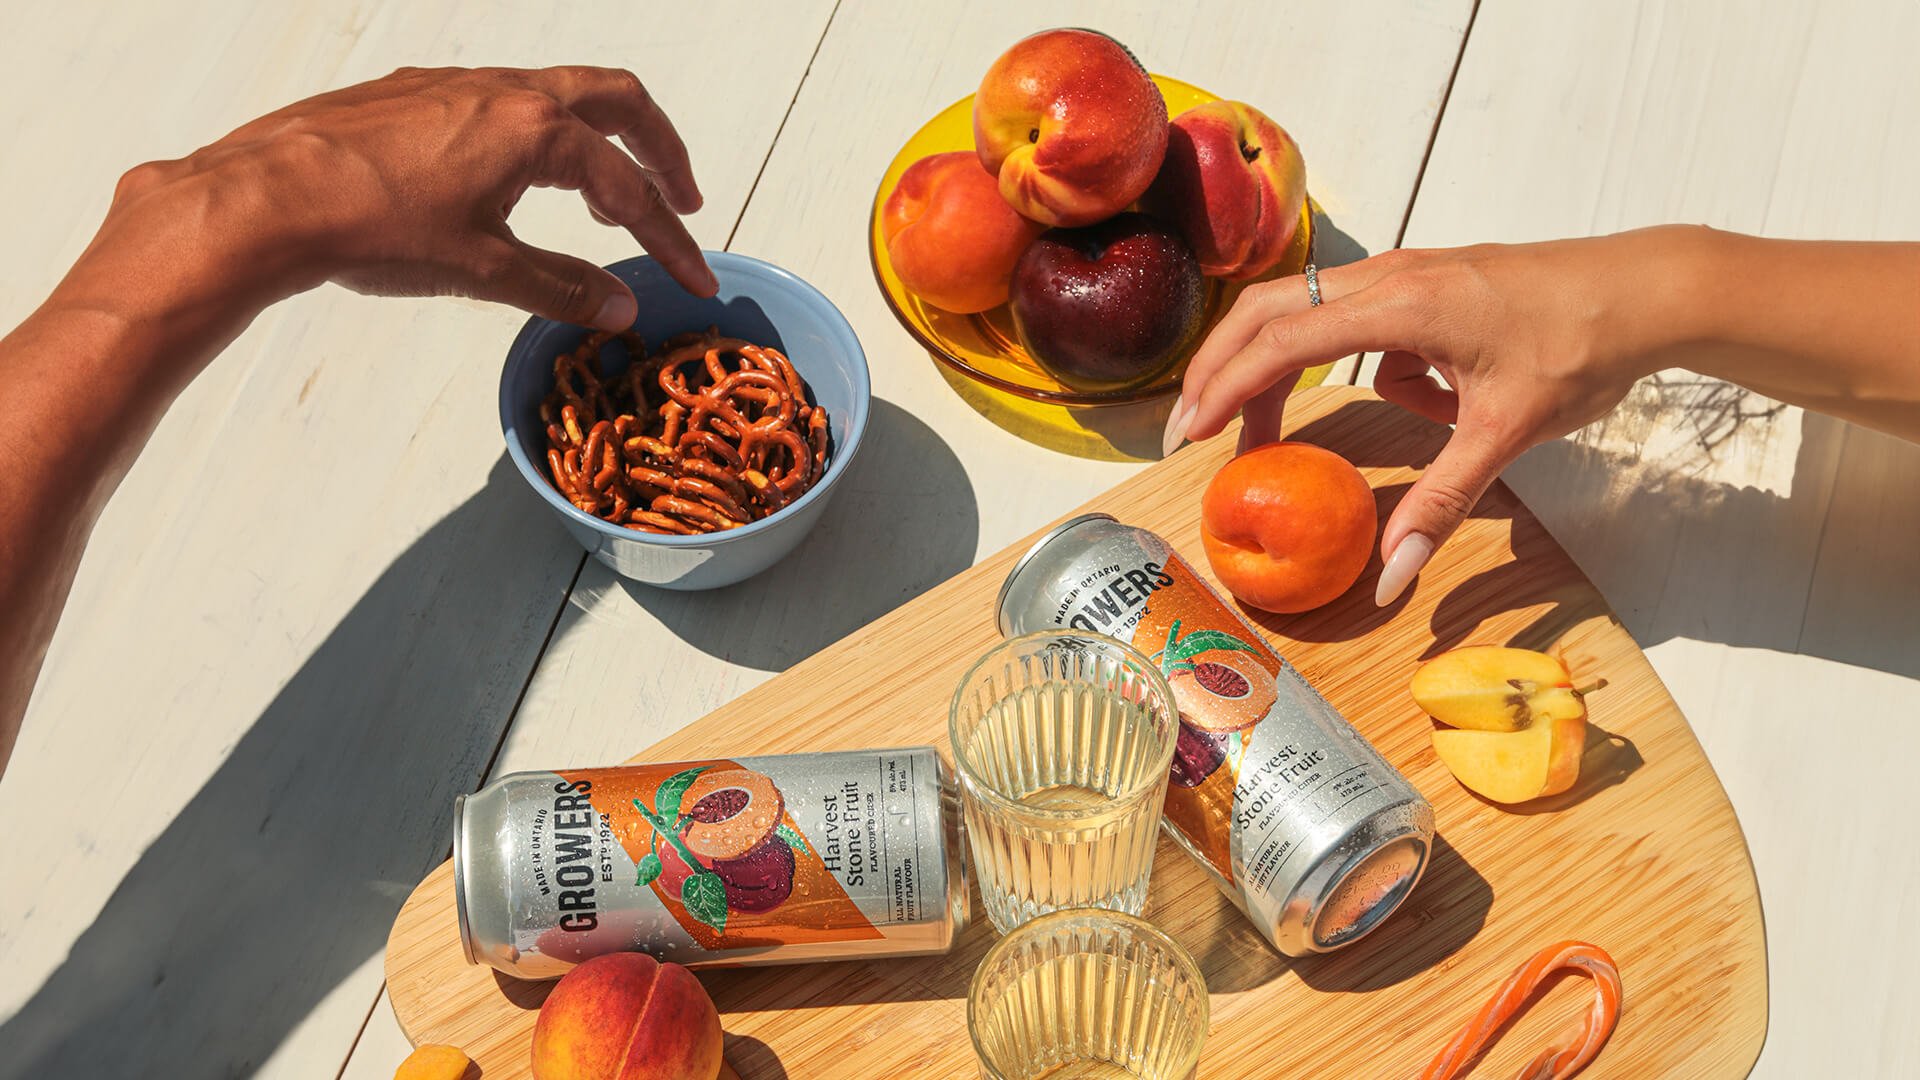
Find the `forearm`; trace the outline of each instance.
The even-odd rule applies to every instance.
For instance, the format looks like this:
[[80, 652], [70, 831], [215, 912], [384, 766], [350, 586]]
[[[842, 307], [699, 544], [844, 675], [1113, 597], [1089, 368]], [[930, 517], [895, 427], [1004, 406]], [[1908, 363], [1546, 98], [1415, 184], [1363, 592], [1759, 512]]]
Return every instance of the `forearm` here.
[[174, 228], [119, 232], [112, 221], [43, 306], [0, 342], [0, 474], [0, 771], [10, 755], [23, 713], [93, 524], [167, 407], [199, 371], [277, 294], [264, 288], [267, 274], [238, 278], [228, 264], [238, 252], [220, 241], [212, 219], [197, 220], [190, 212]]
[[1920, 244], [1773, 240], [1701, 229], [1674, 230], [1677, 255], [1689, 268], [1689, 287], [1673, 301], [1687, 309], [1670, 312], [1669, 324], [1685, 329], [1649, 358], [1649, 368], [1679, 367], [1726, 380], [1770, 397], [1920, 441]]

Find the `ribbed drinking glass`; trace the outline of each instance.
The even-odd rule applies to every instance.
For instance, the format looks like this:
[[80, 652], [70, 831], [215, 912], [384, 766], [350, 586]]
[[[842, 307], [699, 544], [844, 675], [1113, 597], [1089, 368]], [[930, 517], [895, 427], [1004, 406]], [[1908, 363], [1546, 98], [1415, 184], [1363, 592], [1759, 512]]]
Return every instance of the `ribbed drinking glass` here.
[[1203, 977], [1190, 955], [1175, 941], [1142, 919], [1105, 910], [1064, 910], [1028, 922], [995, 944], [977, 968], [969, 991], [968, 1024], [983, 1080], [1188, 1080], [1194, 1073], [1209, 1022], [1208, 997]]
[[1144, 906], [1170, 764], [1178, 733], [1178, 714], [1171, 691], [1157, 666], [1124, 642], [1095, 635], [1045, 631], [1005, 641], [981, 658], [964, 677], [952, 700], [950, 728], [974, 864], [989, 918], [1003, 933], [1037, 915], [1067, 907], [1098, 907], [1138, 914]]

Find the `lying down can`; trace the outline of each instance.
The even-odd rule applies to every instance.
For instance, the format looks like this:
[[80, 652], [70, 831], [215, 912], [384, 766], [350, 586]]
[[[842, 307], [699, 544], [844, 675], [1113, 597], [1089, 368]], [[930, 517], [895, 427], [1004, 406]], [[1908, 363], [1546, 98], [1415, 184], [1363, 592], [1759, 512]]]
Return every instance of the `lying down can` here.
[[1432, 808], [1414, 788], [1161, 537], [1096, 513], [1073, 519], [1053, 530], [1020, 560], [1002, 588], [997, 615], [1000, 632], [1012, 636], [1056, 626], [1119, 637], [1159, 663], [1174, 693], [1182, 719], [1162, 824], [1279, 950], [1293, 956], [1329, 951], [1357, 940], [1391, 914], [1418, 882], [1431, 852]]
[[467, 958], [525, 979], [554, 978], [594, 955], [633, 949], [688, 966], [768, 964], [942, 953], [950, 948], [968, 917], [968, 888], [956, 788], [932, 746], [510, 774], [456, 801], [453, 857], [458, 923]]

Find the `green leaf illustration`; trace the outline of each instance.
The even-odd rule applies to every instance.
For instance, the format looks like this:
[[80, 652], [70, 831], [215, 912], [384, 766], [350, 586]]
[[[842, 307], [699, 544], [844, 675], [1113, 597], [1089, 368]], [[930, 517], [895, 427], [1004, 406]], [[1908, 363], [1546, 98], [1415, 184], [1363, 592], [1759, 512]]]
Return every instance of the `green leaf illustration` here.
[[709, 871], [700, 871], [687, 878], [682, 887], [681, 900], [690, 915], [719, 933], [724, 932], [728, 912], [724, 884], [716, 873]]
[[797, 852], [804, 854], [808, 853], [809, 849], [803, 837], [795, 830], [783, 822], [777, 826], [776, 832], [778, 836]]
[[1214, 630], [1201, 630], [1189, 635], [1170, 647], [1168, 659], [1175, 662], [1184, 661], [1205, 651], [1220, 650], [1257, 652], [1255, 647], [1225, 632]]
[[1178, 640], [1178, 634], [1181, 621], [1175, 618], [1169, 628], [1167, 639], [1160, 653], [1154, 658], [1160, 660], [1163, 668], [1163, 674], [1171, 674], [1173, 669], [1171, 665], [1180, 658], [1174, 654], [1175, 647]]
[[645, 886], [651, 884], [660, 874], [662, 870], [662, 863], [657, 854], [649, 852], [638, 862], [636, 886]]
[[703, 766], [685, 770], [670, 777], [659, 785], [655, 799], [656, 813], [671, 828], [677, 824], [681, 811], [681, 800], [686, 790], [707, 767]]

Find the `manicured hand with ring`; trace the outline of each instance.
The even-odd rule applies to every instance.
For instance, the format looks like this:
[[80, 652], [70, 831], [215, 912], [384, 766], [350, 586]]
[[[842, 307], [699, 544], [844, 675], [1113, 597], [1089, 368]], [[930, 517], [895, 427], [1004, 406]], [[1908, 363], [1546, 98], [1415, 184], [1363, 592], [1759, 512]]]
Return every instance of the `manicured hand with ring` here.
[[1530, 244], [1394, 251], [1317, 273], [1323, 303], [1314, 306], [1303, 276], [1249, 287], [1195, 354], [1166, 431], [1166, 449], [1216, 435], [1243, 411], [1242, 449], [1278, 438], [1284, 401], [1304, 369], [1364, 351], [1382, 353], [1373, 389], [1383, 398], [1456, 430], [1392, 513], [1380, 537], [1384, 564], [1375, 599], [1383, 606], [1397, 598], [1504, 468], [1528, 448], [1597, 420], [1618, 405], [1637, 378], [1677, 365], [1910, 438], [1920, 437], [1920, 326], [1912, 300], [1920, 286], [1920, 245], [1766, 240], [1695, 227], [1665, 226], [1601, 237]]

